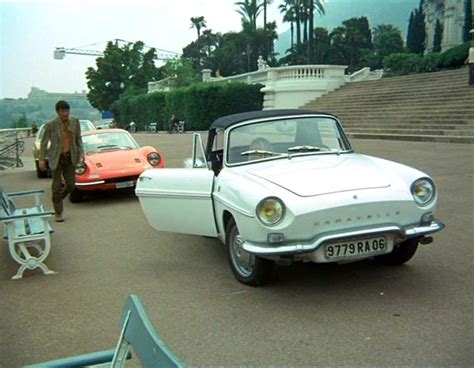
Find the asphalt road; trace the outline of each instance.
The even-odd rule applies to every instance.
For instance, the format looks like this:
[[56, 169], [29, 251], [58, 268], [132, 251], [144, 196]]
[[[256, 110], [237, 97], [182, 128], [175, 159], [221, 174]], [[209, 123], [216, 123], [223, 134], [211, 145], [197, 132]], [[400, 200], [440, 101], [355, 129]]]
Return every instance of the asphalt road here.
[[[53, 249], [46, 263], [59, 274], [52, 276], [44, 276], [31, 272], [21, 281], [9, 280], [18, 267], [9, 256], [5, 240], [0, 244], [0, 367], [11, 367], [114, 347], [119, 334], [118, 320], [127, 295], [133, 293], [141, 297], [153, 323], [173, 352], [189, 365], [202, 366], [474, 366], [473, 256], [474, 236], [474, 145], [359, 140], [351, 142], [357, 151], [393, 160], [422, 169], [434, 177], [440, 193], [438, 216], [448, 227], [436, 236], [433, 245], [422, 246], [409, 264], [394, 268], [380, 266], [368, 261], [342, 265], [299, 264], [278, 270], [276, 281], [264, 287], [253, 288], [242, 285], [235, 280], [227, 263], [225, 247], [217, 241], [198, 237], [156, 232], [149, 226], [132, 191], [97, 195], [81, 204], [65, 203], [65, 224], [54, 224]], [[49, 179], [36, 179], [30, 150], [31, 138], [25, 156], [26, 168], [0, 172], [0, 185], [7, 191], [46, 189], [46, 206], [51, 208]], [[137, 135], [138, 143], [157, 145], [165, 155], [168, 167], [179, 167], [191, 151], [191, 135]]]

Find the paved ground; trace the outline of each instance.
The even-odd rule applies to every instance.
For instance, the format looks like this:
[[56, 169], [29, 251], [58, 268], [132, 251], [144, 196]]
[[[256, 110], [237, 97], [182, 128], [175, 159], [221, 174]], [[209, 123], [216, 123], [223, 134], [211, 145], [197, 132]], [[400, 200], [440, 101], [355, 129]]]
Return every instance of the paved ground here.
[[[118, 319], [127, 294], [134, 293], [141, 297], [153, 323], [174, 352], [187, 364], [197, 366], [427, 366], [472, 366], [474, 361], [473, 274], [474, 146], [467, 145], [377, 141], [352, 141], [356, 150], [415, 166], [431, 174], [437, 182], [441, 195], [438, 216], [448, 225], [431, 246], [423, 246], [409, 264], [398, 268], [388, 268], [365, 262], [343, 265], [302, 264], [279, 269], [277, 280], [266, 287], [250, 288], [236, 282], [227, 263], [225, 249], [218, 241], [196, 237], [156, 232], [148, 225], [132, 192], [101, 195], [81, 204], [66, 203], [66, 223], [54, 225], [53, 249], [47, 263], [60, 274], [47, 277], [31, 274], [19, 281], [9, 280], [17, 269], [7, 252], [6, 242], [1, 242], [0, 253], [0, 367], [9, 367], [113, 347], [119, 334]], [[169, 166], [179, 167], [191, 150], [191, 135], [135, 135], [141, 144], [154, 144], [161, 148]], [[7, 191], [43, 189], [48, 191], [46, 202], [50, 206], [49, 179], [36, 179], [29, 148], [25, 157], [27, 168], [0, 173], [0, 183]]]

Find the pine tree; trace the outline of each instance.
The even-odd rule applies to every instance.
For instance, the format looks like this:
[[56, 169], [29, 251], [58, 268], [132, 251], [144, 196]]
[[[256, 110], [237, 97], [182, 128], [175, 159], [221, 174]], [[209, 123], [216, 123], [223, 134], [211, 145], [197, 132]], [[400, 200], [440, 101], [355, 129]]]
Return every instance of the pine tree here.
[[435, 27], [434, 37], [433, 46], [433, 52], [441, 52], [441, 46], [442, 34], [443, 30], [440, 22], [439, 19], [437, 19]]
[[413, 53], [415, 52], [415, 18], [413, 10], [410, 15], [408, 27], [406, 43], [407, 43], [407, 47], [410, 52]]
[[423, 54], [425, 49], [425, 40], [426, 36], [425, 21], [425, 17], [422, 8], [421, 3], [419, 8], [414, 10], [411, 14], [408, 28], [407, 39], [407, 47], [411, 53]]
[[364, 16], [359, 18], [360, 27], [365, 40], [365, 44], [361, 47], [371, 49], [373, 48], [372, 39], [372, 33], [370, 28], [369, 21], [367, 17]]
[[466, 42], [470, 40], [471, 38], [470, 31], [473, 27], [474, 28], [472, 16], [472, 0], [465, 0], [465, 21], [463, 37], [463, 41]]
[[417, 32], [417, 47], [416, 49], [418, 54], [423, 54], [425, 50], [426, 32], [425, 16], [422, 5], [424, 1], [425, 0], [421, 0], [419, 9], [418, 10], [416, 26]]

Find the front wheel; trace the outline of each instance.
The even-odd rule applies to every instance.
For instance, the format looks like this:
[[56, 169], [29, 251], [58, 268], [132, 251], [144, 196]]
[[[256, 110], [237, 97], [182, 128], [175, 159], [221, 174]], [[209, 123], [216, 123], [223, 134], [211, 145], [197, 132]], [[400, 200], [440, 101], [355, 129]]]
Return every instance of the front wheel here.
[[404, 241], [399, 244], [394, 246], [394, 248], [391, 253], [378, 256], [374, 257], [377, 262], [381, 264], [388, 265], [400, 265], [405, 263], [409, 261], [414, 255], [417, 249], [418, 245], [418, 239], [413, 238]]
[[253, 254], [246, 252], [242, 247], [242, 240], [234, 220], [231, 218], [226, 230], [226, 243], [228, 250], [229, 263], [236, 279], [245, 284], [252, 286], [257, 286], [262, 285], [268, 282], [272, 274], [274, 266], [274, 262], [259, 257]]

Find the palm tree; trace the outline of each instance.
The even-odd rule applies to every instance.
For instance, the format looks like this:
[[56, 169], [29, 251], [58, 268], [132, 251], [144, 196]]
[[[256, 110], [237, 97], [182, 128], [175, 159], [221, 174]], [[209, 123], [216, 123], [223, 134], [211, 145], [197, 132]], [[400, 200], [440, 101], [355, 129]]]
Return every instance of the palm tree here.
[[266, 57], [270, 57], [270, 65], [275, 65], [276, 63], [275, 53], [274, 46], [274, 42], [278, 37], [276, 20], [267, 24], [267, 28], [265, 32], [268, 38], [268, 51]]
[[202, 32], [200, 32], [202, 28], [206, 28], [206, 22], [204, 16], [199, 16], [197, 17], [192, 17], [190, 18], [191, 22], [191, 27], [189, 28], [196, 28], [198, 36], [198, 38], [200, 37], [201, 33]]
[[301, 4], [303, 0], [290, 0], [290, 3], [294, 10], [296, 21], [296, 44], [299, 45], [301, 44]]
[[281, 14], [283, 14], [283, 22], [289, 22], [290, 24], [291, 40], [291, 47], [289, 48], [293, 48], [294, 44], [294, 26], [296, 19], [294, 8], [289, 4], [291, 0], [290, 1], [286, 1], [278, 6]]
[[293, 22], [296, 26], [296, 43], [298, 46], [301, 42], [301, 5], [304, 0], [284, 0], [284, 3], [279, 6], [281, 13], [285, 14], [290, 13], [288, 16], [288, 19], [294, 19]]
[[242, 19], [244, 23], [248, 23], [254, 32], [257, 28], [256, 22], [259, 14], [261, 13], [263, 4], [260, 0], [245, 0], [234, 3], [240, 8], [236, 11], [242, 15]]
[[273, 2], [273, 0], [262, 0], [263, 2], [263, 6], [264, 24], [264, 30], [267, 30], [267, 6], [272, 4]]
[[301, 0], [299, 5], [300, 7], [300, 20], [302, 24], [303, 28], [303, 43], [306, 43], [308, 40], [308, 27], [309, 13], [308, 15], [309, 8], [309, 4], [310, 0]]
[[321, 15], [325, 15], [325, 10], [323, 4], [324, 0], [309, 0], [308, 14], [309, 18], [309, 26], [308, 49], [308, 64], [314, 64], [314, 14], [315, 10]]

